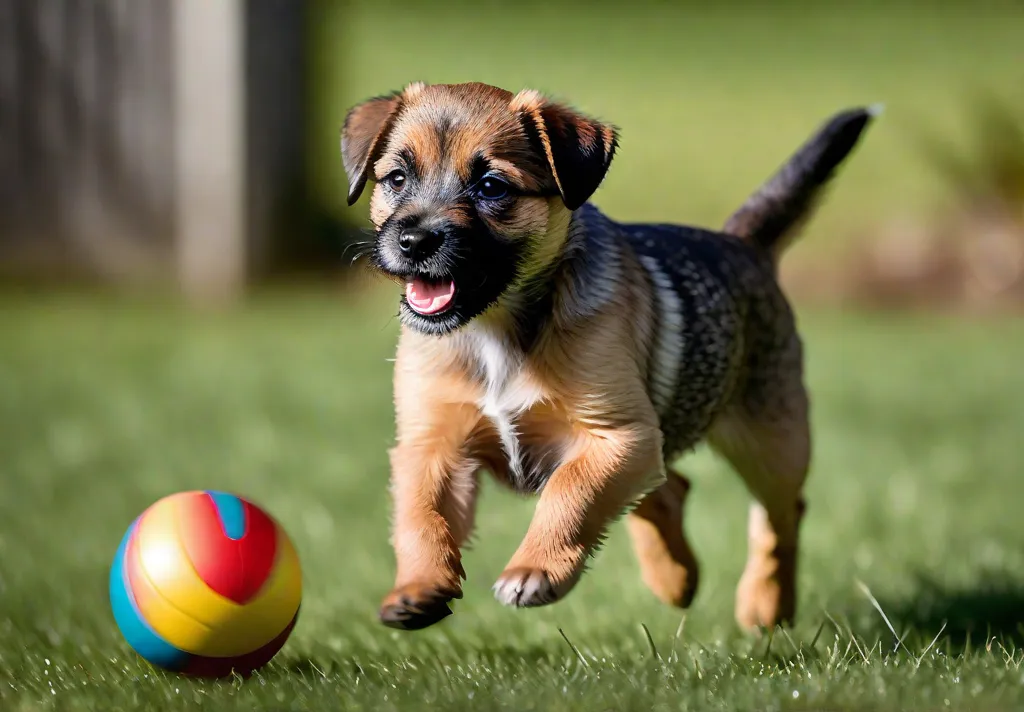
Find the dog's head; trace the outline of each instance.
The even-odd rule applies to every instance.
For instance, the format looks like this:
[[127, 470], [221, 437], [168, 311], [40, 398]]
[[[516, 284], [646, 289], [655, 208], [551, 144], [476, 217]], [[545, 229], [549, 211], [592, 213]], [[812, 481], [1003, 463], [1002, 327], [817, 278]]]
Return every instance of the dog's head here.
[[617, 130], [529, 90], [514, 94], [485, 84], [429, 85], [414, 83], [398, 93], [365, 101], [348, 112], [342, 132], [342, 155], [349, 182], [348, 204], [357, 201], [369, 179], [374, 183], [370, 212], [376, 235], [372, 261], [377, 269], [405, 284], [400, 317], [408, 326], [427, 333], [445, 334], [467, 323], [507, 295], [522, 291], [544, 278], [564, 246], [570, 213], [588, 200], [604, 178], [616, 148]]

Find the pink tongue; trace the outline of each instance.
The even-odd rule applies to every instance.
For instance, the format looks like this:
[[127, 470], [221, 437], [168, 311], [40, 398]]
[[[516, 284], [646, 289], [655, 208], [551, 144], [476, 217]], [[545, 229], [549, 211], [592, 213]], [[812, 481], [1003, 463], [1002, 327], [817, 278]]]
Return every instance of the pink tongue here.
[[406, 300], [415, 311], [421, 314], [428, 315], [438, 313], [448, 306], [454, 295], [455, 287], [454, 282], [448, 281], [438, 284], [428, 284], [420, 280], [414, 280], [406, 284]]

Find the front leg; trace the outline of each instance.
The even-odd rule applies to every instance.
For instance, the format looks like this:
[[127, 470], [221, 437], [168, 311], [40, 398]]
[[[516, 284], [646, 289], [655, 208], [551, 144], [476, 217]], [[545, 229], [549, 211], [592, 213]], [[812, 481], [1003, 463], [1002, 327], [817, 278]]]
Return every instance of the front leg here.
[[475, 410], [467, 406], [457, 407], [439, 408], [431, 427], [398, 445], [390, 452], [394, 516], [392, 540], [397, 566], [394, 588], [384, 599], [379, 614], [382, 622], [391, 627], [409, 630], [418, 630], [434, 624], [451, 614], [449, 602], [462, 596], [461, 581], [466, 577], [461, 562], [460, 549], [472, 532], [478, 482], [476, 471], [481, 467], [473, 447], [472, 427], [480, 419]]
[[496, 599], [507, 605], [525, 607], [549, 604], [564, 597], [577, 582], [588, 558], [598, 547], [610, 523], [646, 492], [657, 486], [665, 478], [661, 454], [661, 434], [655, 424], [633, 423], [626, 426], [583, 430], [579, 434], [561, 466], [554, 472], [542, 491], [529, 529], [519, 548], [494, 587]]

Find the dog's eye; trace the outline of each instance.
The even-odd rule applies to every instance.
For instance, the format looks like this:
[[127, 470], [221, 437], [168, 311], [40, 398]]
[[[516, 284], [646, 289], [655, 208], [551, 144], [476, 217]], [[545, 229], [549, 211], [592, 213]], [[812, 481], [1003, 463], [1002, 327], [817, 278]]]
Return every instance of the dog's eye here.
[[498, 200], [506, 196], [509, 191], [509, 187], [507, 183], [496, 178], [490, 177], [486, 177], [477, 185], [477, 195], [486, 200]]
[[385, 178], [385, 182], [392, 191], [397, 193], [403, 189], [406, 182], [406, 176], [401, 170], [396, 170], [391, 173]]

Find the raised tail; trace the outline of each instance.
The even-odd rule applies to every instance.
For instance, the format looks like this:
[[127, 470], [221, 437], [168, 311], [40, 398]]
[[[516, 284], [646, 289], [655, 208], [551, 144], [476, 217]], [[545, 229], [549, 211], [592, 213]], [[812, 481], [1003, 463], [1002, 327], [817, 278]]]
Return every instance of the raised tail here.
[[740, 237], [772, 253], [776, 258], [791, 236], [812, 213], [822, 188], [828, 183], [838, 165], [850, 154], [869, 122], [881, 113], [882, 105], [846, 110], [835, 115], [814, 135], [727, 220], [722, 231]]

